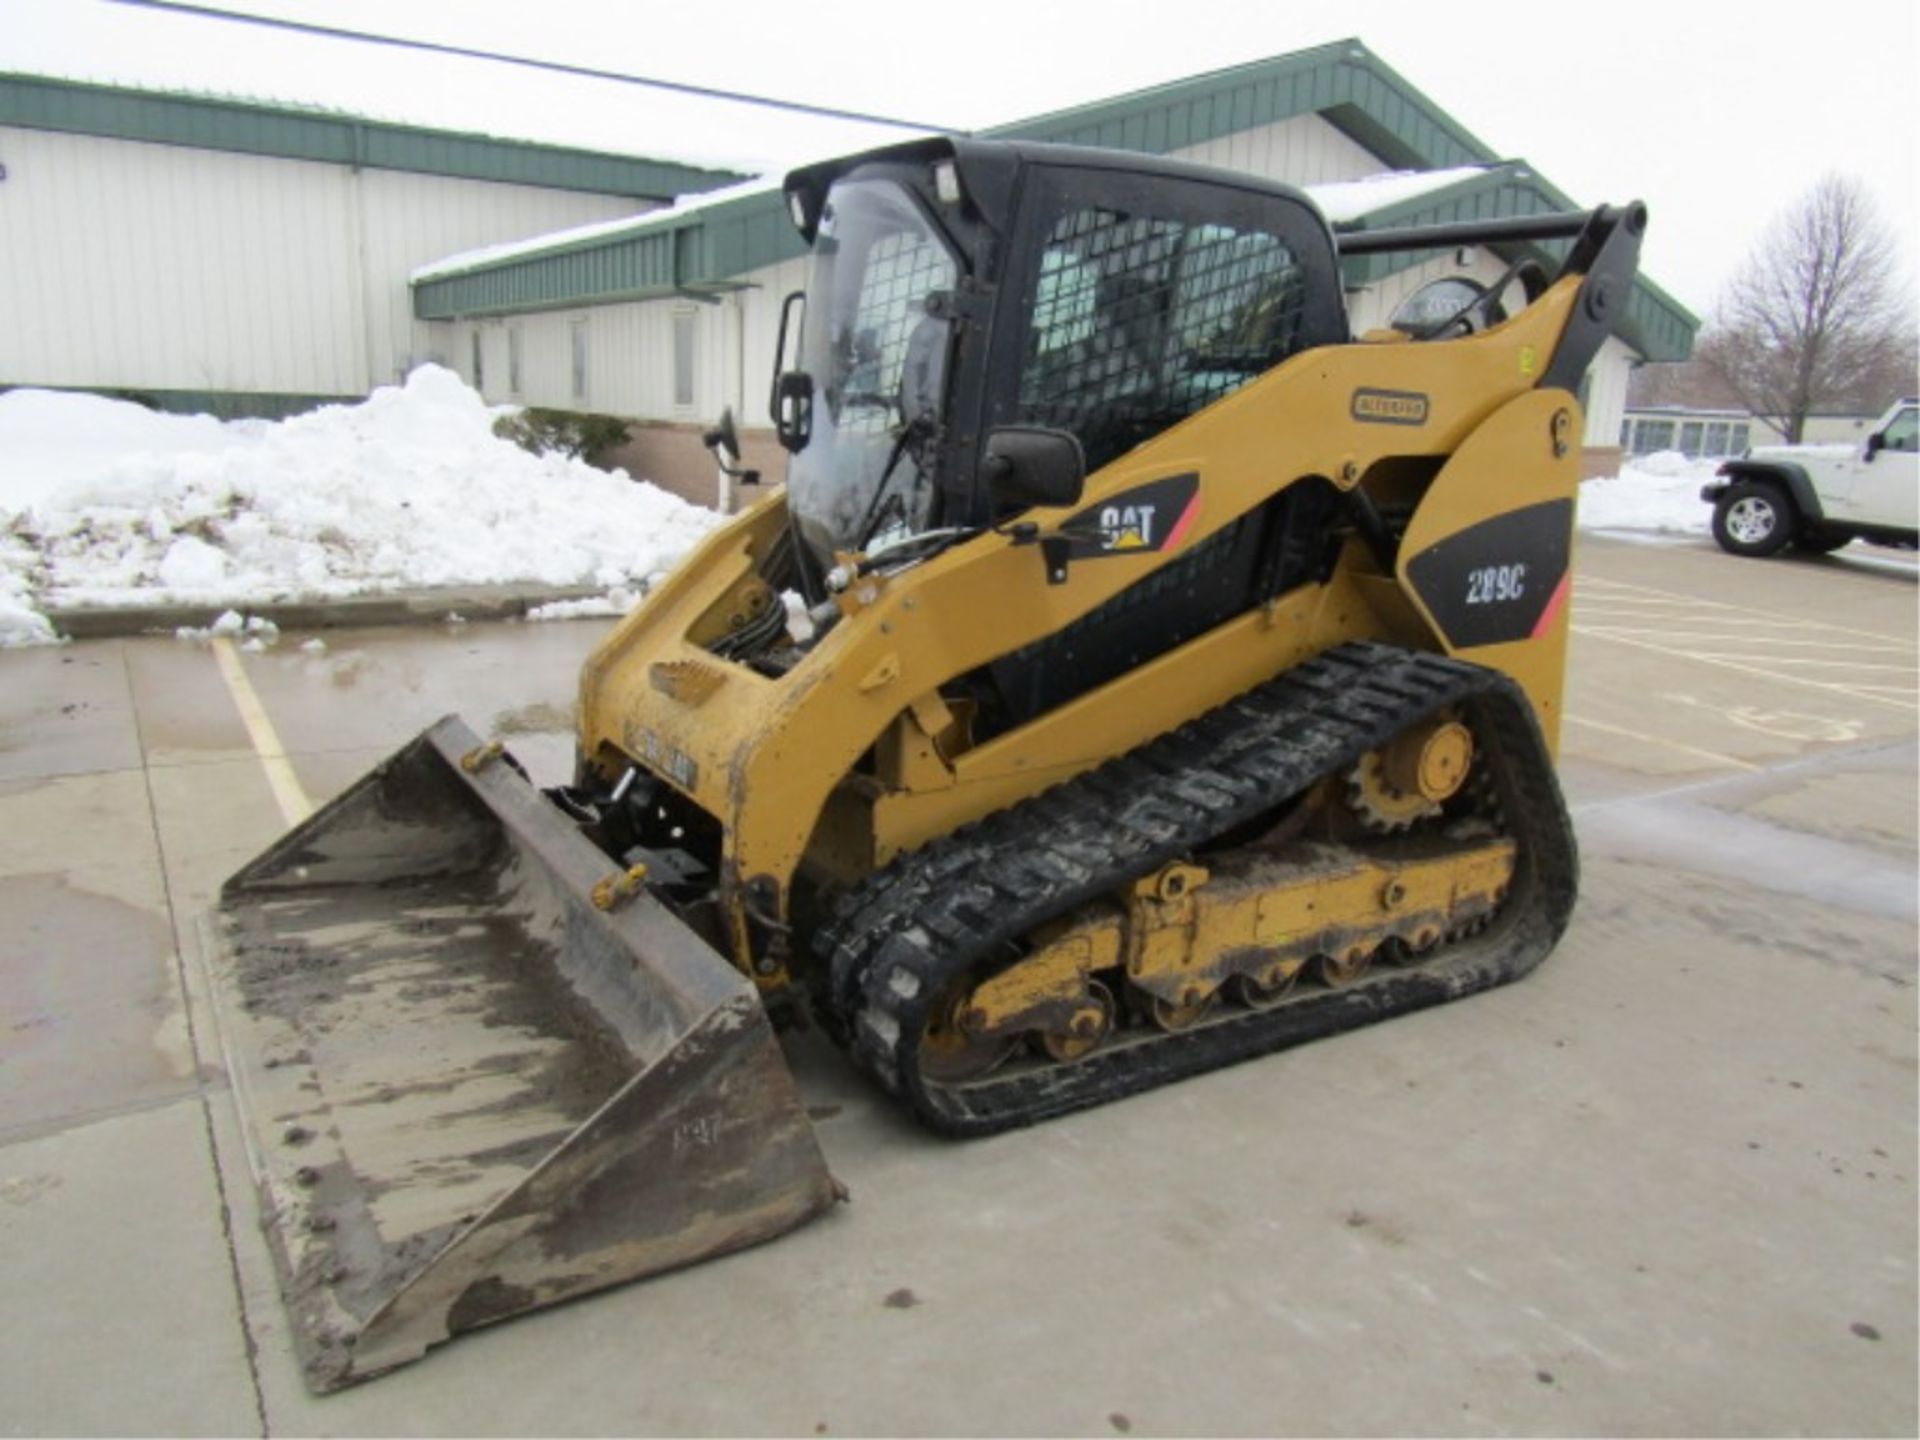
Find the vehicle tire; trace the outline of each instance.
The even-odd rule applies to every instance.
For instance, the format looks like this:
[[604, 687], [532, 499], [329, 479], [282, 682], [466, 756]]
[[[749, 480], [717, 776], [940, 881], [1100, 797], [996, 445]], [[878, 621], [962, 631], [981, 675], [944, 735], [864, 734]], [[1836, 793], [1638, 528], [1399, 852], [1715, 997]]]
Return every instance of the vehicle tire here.
[[1789, 543], [1796, 525], [1791, 503], [1783, 490], [1772, 484], [1759, 481], [1742, 481], [1732, 486], [1721, 495], [1716, 503], [1712, 523], [1712, 534], [1721, 547], [1732, 554], [1754, 557], [1772, 556]]
[[1815, 527], [1807, 527], [1793, 537], [1793, 546], [1799, 552], [1811, 554], [1829, 554], [1851, 542], [1853, 536], [1847, 532]]

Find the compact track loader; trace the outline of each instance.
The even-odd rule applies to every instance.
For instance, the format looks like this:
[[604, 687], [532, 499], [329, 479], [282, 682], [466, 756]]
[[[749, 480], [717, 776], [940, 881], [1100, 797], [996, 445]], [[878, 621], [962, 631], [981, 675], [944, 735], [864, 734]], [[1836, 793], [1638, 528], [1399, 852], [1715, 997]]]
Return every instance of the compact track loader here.
[[[1643, 206], [1336, 237], [1310, 201], [1285, 185], [1133, 154], [937, 139], [795, 172], [785, 194], [814, 255], [808, 289], [786, 302], [770, 408], [790, 460], [787, 484], [727, 523], [611, 633], [583, 668], [575, 783], [542, 794], [502, 749], [447, 719], [230, 880], [210, 924], [224, 1032], [310, 1382], [328, 1389], [408, 1360], [456, 1330], [769, 1238], [832, 1205], [833, 1183], [780, 1056], [772, 1023], [815, 1017], [860, 1068], [932, 1130], [970, 1136], [1026, 1124], [1517, 979], [1555, 945], [1576, 894], [1575, 842], [1555, 779], [1584, 372], [1629, 296], [1646, 215]], [[1428, 257], [1391, 328], [1350, 335], [1341, 268], [1388, 250]], [[1490, 285], [1441, 276], [1456, 246], [1487, 244], [1514, 263]]]

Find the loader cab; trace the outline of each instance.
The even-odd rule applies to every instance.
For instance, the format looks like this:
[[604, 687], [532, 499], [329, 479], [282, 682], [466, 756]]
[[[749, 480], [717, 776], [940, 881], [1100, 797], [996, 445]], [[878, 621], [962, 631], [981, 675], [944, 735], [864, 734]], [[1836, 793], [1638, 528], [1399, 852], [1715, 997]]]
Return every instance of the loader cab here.
[[943, 140], [919, 142], [796, 172], [786, 182], [790, 212], [814, 250], [804, 301], [789, 299], [771, 402], [780, 436], [790, 453], [789, 502], [811, 590], [838, 553], [867, 550], [943, 526], [985, 527], [1021, 507], [989, 483], [983, 463], [996, 431], [1042, 429], [1073, 435], [1091, 472], [1304, 349], [1349, 338], [1333, 240], [1319, 212], [1293, 188], [1146, 156], [1063, 147]]

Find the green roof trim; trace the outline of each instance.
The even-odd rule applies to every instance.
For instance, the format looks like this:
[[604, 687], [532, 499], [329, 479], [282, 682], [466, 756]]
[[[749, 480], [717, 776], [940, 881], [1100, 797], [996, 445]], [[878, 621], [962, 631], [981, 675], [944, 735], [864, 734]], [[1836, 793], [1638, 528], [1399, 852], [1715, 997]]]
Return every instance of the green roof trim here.
[[1620, 327], [1623, 337], [1649, 361], [1675, 362], [1689, 360], [1693, 354], [1693, 342], [1702, 322], [1669, 293], [1642, 273], [1637, 278]]
[[414, 282], [414, 314], [421, 319], [451, 319], [686, 295], [698, 297], [738, 287], [737, 278], [752, 270], [806, 254], [806, 246], [789, 219], [781, 191], [775, 190], [712, 204], [680, 217], [667, 211], [636, 232], [576, 240]]
[[337, 112], [182, 93], [137, 89], [0, 71], [0, 125], [248, 154], [656, 200], [712, 189], [748, 178], [738, 172], [375, 120]]
[[[1515, 160], [1491, 168], [1480, 176], [1371, 212], [1342, 230], [1378, 231], [1391, 228], [1497, 219], [1545, 213], [1562, 213], [1583, 208], [1534, 172], [1527, 162]], [[1650, 361], [1679, 361], [1689, 358], [1700, 320], [1642, 273], [1637, 278], [1619, 327], [1620, 336]], [[1346, 283], [1355, 287], [1374, 283], [1447, 252], [1437, 249], [1349, 257], [1342, 262]], [[1559, 263], [1570, 246], [1567, 241], [1494, 248], [1514, 256], [1528, 252], [1547, 262]]]
[[985, 130], [985, 137], [1100, 146], [1166, 154], [1229, 134], [1316, 112], [1393, 167], [1431, 169], [1497, 161], [1500, 157], [1355, 39], [1348, 39]]

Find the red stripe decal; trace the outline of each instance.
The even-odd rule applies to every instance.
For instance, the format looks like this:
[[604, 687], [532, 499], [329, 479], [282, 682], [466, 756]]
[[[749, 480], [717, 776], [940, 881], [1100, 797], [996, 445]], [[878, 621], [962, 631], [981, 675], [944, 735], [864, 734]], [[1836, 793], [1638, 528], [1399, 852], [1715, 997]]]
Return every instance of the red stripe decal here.
[[1568, 601], [1571, 585], [1571, 570], [1563, 573], [1543, 613], [1531, 633], [1531, 638], [1539, 638], [1551, 628]]
[[1162, 548], [1166, 551], [1170, 552], [1178, 549], [1187, 531], [1196, 517], [1200, 506], [1200, 497], [1197, 489], [1173, 528]]

